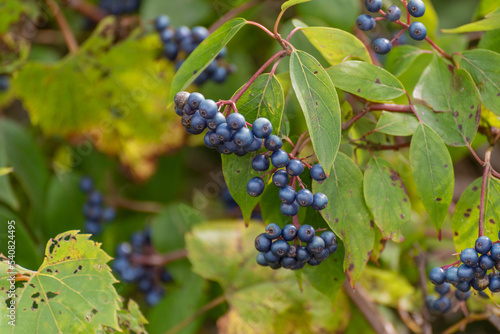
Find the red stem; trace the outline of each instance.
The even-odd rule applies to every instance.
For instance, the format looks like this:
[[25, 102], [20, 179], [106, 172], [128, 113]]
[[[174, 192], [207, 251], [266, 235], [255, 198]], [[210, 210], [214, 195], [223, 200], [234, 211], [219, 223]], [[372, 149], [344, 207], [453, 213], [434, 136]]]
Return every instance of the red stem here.
[[489, 182], [490, 173], [490, 169], [491, 167], [490, 162], [491, 152], [491, 148], [486, 151], [485, 158], [485, 163], [482, 182], [480, 202], [479, 211], [479, 237], [483, 236], [484, 234], [484, 218], [485, 200], [485, 196], [487, 184], [488, 180]]
[[294, 216], [293, 217], [293, 224], [295, 227], [300, 228], [301, 224], [299, 223], [298, 216], [296, 215]]
[[248, 24], [256, 26], [263, 30], [265, 32], [273, 38], [275, 38], [274, 34], [268, 29], [261, 24], [253, 21], [247, 21]]
[[374, 111], [382, 110], [395, 112], [404, 113], [412, 113], [411, 107], [408, 105], [387, 104], [386, 104], [371, 104], [367, 107], [371, 110]]
[[208, 30], [211, 33], [221, 26], [226, 22], [242, 13], [243, 12], [258, 4], [261, 1], [257, 0], [252, 0], [254, 1], [249, 1], [237, 7], [232, 9], [226, 13], [222, 16], [213, 24], [212, 24]]

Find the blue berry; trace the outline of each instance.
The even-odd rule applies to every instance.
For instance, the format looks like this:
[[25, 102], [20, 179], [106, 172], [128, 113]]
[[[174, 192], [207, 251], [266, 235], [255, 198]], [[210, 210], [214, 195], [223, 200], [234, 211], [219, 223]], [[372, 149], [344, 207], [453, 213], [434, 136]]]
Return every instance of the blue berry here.
[[246, 122], [245, 117], [241, 114], [237, 113], [233, 113], [228, 116], [226, 121], [229, 128], [236, 131], [244, 127]]
[[187, 115], [194, 115], [197, 111], [196, 109], [192, 109], [187, 102], [184, 106], [183, 111], [184, 114]]
[[281, 138], [275, 135], [271, 135], [265, 139], [264, 144], [265, 148], [271, 151], [275, 151], [280, 150], [283, 144]]
[[259, 177], [254, 177], [248, 182], [247, 187], [247, 191], [249, 195], [253, 197], [257, 197], [261, 195], [264, 191], [265, 185], [264, 181]]
[[306, 262], [311, 266], [316, 266], [320, 264], [321, 262], [321, 261], [316, 259], [313, 257], [312, 257]]
[[470, 291], [468, 292], [463, 292], [459, 290], [456, 290], [455, 292], [455, 296], [458, 300], [465, 301], [470, 297], [471, 293]]
[[224, 46], [216, 57], [216, 59], [220, 59], [223, 58], [227, 56], [227, 48], [228, 47]]
[[124, 257], [118, 257], [113, 261], [112, 266], [113, 270], [115, 271], [121, 276], [124, 271], [130, 266], [130, 263], [128, 259]]
[[201, 42], [208, 37], [209, 33], [207, 29], [205, 27], [199, 26], [195, 26], [197, 27], [192, 28], [191, 32], [193, 40], [199, 43], [200, 42]]
[[173, 278], [169, 272], [164, 268], [163, 268], [160, 275], [160, 278], [162, 282], [172, 282], [173, 280]]
[[233, 132], [226, 123], [223, 123], [219, 125], [216, 130], [216, 134], [219, 140], [224, 142], [228, 141], [232, 139], [234, 134], [234, 130]]
[[432, 283], [436, 285], [440, 285], [444, 283], [446, 278], [445, 273], [443, 269], [439, 267], [435, 267], [430, 271], [429, 275], [429, 279], [431, 282]]
[[278, 170], [273, 174], [272, 181], [274, 185], [280, 188], [282, 188], [286, 186], [288, 182], [289, 178], [289, 177], [285, 170]]
[[496, 262], [500, 261], [500, 243], [496, 243], [492, 245], [491, 250], [491, 256]]
[[420, 41], [421, 40], [425, 39], [427, 32], [426, 28], [424, 24], [420, 22], [412, 22], [408, 30], [409, 34], [412, 39]]
[[[294, 257], [296, 256], [296, 252], [297, 250], [296, 246], [292, 245], [289, 250], [287, 254], [285, 255], [288, 257]], [[282, 233], [283, 235], [283, 232]]]
[[296, 201], [295, 201], [290, 204], [284, 203], [283, 202], [280, 206], [280, 210], [283, 215], [288, 216], [294, 216], [298, 213], [299, 209], [299, 206]]
[[155, 21], [155, 28], [159, 31], [161, 31], [169, 27], [170, 23], [170, 19], [168, 16], [164, 15], [161, 15], [157, 17]]
[[325, 247], [328, 247], [336, 244], [336, 235], [331, 231], [325, 231], [319, 236], [324, 240], [325, 244]]
[[191, 33], [190, 29], [186, 26], [179, 26], [181, 27], [177, 27], [176, 31], [175, 38], [178, 43], [179, 43], [183, 42], [181, 41], [187, 38], [191, 38]]
[[104, 209], [101, 214], [101, 220], [105, 222], [109, 222], [114, 220], [116, 217], [116, 212], [114, 208], [108, 207]]
[[484, 268], [482, 269], [488, 270], [492, 269], [495, 265], [495, 261], [488, 255], [486, 254], [484, 254], [480, 256], [479, 261], [479, 267]]
[[218, 145], [214, 145], [210, 140], [210, 136], [215, 136], [215, 139], [216, 137], [218, 142], [218, 139], [213, 131], [209, 130], [205, 133], [204, 138], [204, 143], [207, 147], [212, 148], [214, 148]]
[[356, 21], [356, 25], [359, 29], [363, 31], [367, 31], [373, 29], [375, 25], [375, 20], [372, 16], [365, 14], [363, 14], [359, 16]]
[[305, 246], [298, 246], [296, 252], [296, 260], [300, 262], [304, 262], [310, 259], [311, 257], [311, 255]]
[[311, 178], [316, 181], [322, 181], [326, 179], [326, 175], [322, 166], [320, 165], [322, 164], [317, 164], [313, 166], [312, 167], [310, 171]]
[[456, 290], [458, 290], [464, 293], [466, 293], [470, 291], [471, 287], [470, 281], [462, 281], [458, 284], [454, 286], [458, 289]]
[[88, 198], [88, 202], [89, 204], [97, 206], [102, 204], [103, 200], [102, 194], [101, 193], [97, 191], [92, 191], [94, 192], [91, 192]]
[[296, 197], [296, 193], [294, 188], [288, 185], [279, 190], [279, 197], [282, 203], [290, 204], [294, 202]]
[[244, 127], [235, 132], [233, 139], [236, 144], [240, 146], [246, 146], [251, 145], [254, 139], [254, 136], [251, 130], [247, 128]]
[[290, 248], [290, 245], [284, 240], [280, 239], [273, 242], [271, 246], [271, 252], [276, 255], [280, 257], [281, 257], [285, 256], [288, 252]]
[[196, 112], [191, 120], [191, 126], [192, 128], [200, 133], [206, 128], [206, 120], [198, 113], [200, 112]]
[[384, 38], [379, 38], [374, 41], [373, 46], [374, 51], [378, 54], [384, 55], [391, 51], [392, 47], [392, 45], [390, 41], [388, 39]]
[[228, 155], [232, 153], [235, 153], [240, 148], [238, 145], [231, 141], [226, 141], [219, 147], [218, 148], [218, 149], [221, 148], [222, 153]]
[[496, 292], [500, 292], [500, 277], [495, 275], [494, 275], [489, 278], [489, 283], [488, 287], [490, 291], [496, 293]]
[[302, 189], [297, 192], [296, 199], [299, 205], [303, 207], [306, 207], [312, 204], [313, 202], [313, 197], [314, 199], [312, 192], [307, 189]]
[[237, 156], [244, 156], [249, 153], [244, 149], [246, 148], [240, 147], [239, 147], [237, 151], [236, 151], [233, 153]]
[[444, 283], [440, 285], [436, 285], [434, 290], [442, 296], [447, 294], [450, 290], [450, 284], [445, 282], [446, 283]]
[[194, 84], [198, 85], [199, 86], [203, 85], [209, 78], [209, 75], [205, 72], [204, 71], [194, 80]]
[[316, 193], [315, 195], [314, 193], [313, 199], [312, 208], [316, 210], [322, 210], [326, 207], [328, 203], [328, 199], [326, 195], [322, 193]]
[[410, 0], [407, 5], [407, 9], [411, 16], [412, 15], [414, 17], [420, 17], [424, 15], [425, 11], [425, 5], [423, 1], [419, 0]]
[[276, 255], [270, 250], [264, 254], [264, 257], [267, 263], [271, 266], [272, 263], [275, 263], [280, 261], [280, 257]]
[[175, 113], [179, 116], [183, 116], [184, 112], [183, 114], [183, 109], [179, 108], [180, 107], [175, 107]]
[[253, 139], [252, 143], [249, 145], [244, 147], [244, 149], [248, 152], [254, 152], [259, 150], [262, 146], [262, 139], [258, 138], [254, 136]]
[[0, 92], [6, 92], [10, 87], [10, 78], [9, 76], [5, 74], [1, 74], [0, 77]]
[[454, 285], [460, 283], [460, 280], [457, 274], [458, 270], [458, 268], [456, 267], [448, 267], [445, 272], [446, 278], [446, 282], [450, 283]]
[[93, 190], [94, 186], [93, 181], [90, 177], [85, 176], [81, 178], [79, 184], [80, 190], [84, 193], [89, 193]]
[[488, 287], [489, 283], [489, 277], [487, 276], [483, 276], [482, 278], [478, 278], [474, 277], [473, 278], [470, 283], [471, 283], [472, 288], [473, 288], [477, 291], [482, 291]]
[[283, 268], [287, 269], [291, 269], [295, 267], [297, 261], [292, 257], [283, 257], [280, 262], [282, 267]]
[[115, 254], [116, 258], [121, 258], [130, 256], [132, 253], [132, 248], [129, 242], [123, 242], [119, 244], [118, 244], [115, 250]]
[[478, 277], [483, 277], [485, 274], [486, 276], [487, 270], [482, 268], [483, 267], [477, 266], [473, 268], [474, 272], [474, 276], [480, 278]]
[[172, 42], [168, 42], [170, 43], [166, 43], [163, 48], [163, 56], [169, 60], [172, 61], [174, 61], [177, 57], [179, 50], [176, 44]]
[[195, 135], [201, 134], [203, 131], [203, 129], [193, 128], [195, 127], [190, 126], [185, 128], [188, 133]]
[[284, 226], [281, 233], [284, 240], [289, 241], [293, 240], [296, 238], [298, 231], [297, 227], [291, 224], [288, 224]]
[[259, 252], [257, 256], [257, 263], [261, 266], [268, 266], [268, 264], [265, 258], [265, 253], [261, 252]]
[[272, 240], [279, 238], [281, 234], [281, 228], [278, 224], [274, 223], [271, 223], [267, 225], [265, 229], [267, 237]]
[[268, 170], [270, 166], [270, 162], [268, 157], [264, 154], [260, 154], [256, 156], [255, 157], [252, 161], [252, 167], [255, 171], [262, 172], [266, 171]]
[[401, 11], [399, 7], [394, 5], [388, 8], [386, 12], [386, 17], [387, 21], [394, 22], [400, 19], [401, 15]]
[[264, 232], [256, 237], [255, 242], [254, 242], [256, 250], [260, 252], [266, 252], [270, 249], [272, 241], [269, 239]]
[[339, 246], [335, 243], [336, 244], [327, 247], [328, 250], [330, 254], [331, 254], [335, 253], [338, 247]]
[[324, 248], [321, 252], [317, 254], [313, 254], [313, 257], [318, 260], [320, 261], [324, 261], [325, 260], [329, 257], [330, 253], [327, 248]]
[[474, 279], [474, 269], [470, 267], [465, 264], [462, 264], [458, 269], [457, 274], [460, 280], [463, 281], [468, 281], [472, 280], [473, 277]]
[[378, 12], [382, 7], [382, 0], [365, 0], [365, 6], [368, 11], [373, 12]]
[[308, 224], [304, 225], [303, 225], [299, 228], [298, 233], [299, 240], [303, 242], [308, 243], [313, 239], [315, 235], [315, 231], [313, 227], [310, 225], [306, 225]]
[[440, 297], [432, 303], [432, 309], [438, 312], [443, 313], [447, 312], [451, 307], [451, 303], [449, 298], [445, 297]]
[[470, 267], [474, 267], [478, 264], [479, 258], [477, 253], [475, 249], [471, 248], [467, 248], [462, 251], [460, 255], [460, 260], [465, 264]]
[[199, 112], [202, 117], [207, 119], [211, 119], [215, 117], [218, 112], [218, 107], [215, 101], [214, 101], [210, 99], [205, 99], [200, 103], [199, 108]]
[[226, 68], [224, 67], [217, 67], [213, 74], [212, 75], [212, 80], [217, 83], [223, 83], [227, 78], [228, 72]]
[[165, 290], [160, 286], [154, 286], [152, 290], [148, 291], [145, 296], [146, 302], [149, 306], [153, 306], [159, 303], [163, 297], [165, 293]]
[[170, 29], [165, 29], [160, 32], [160, 37], [162, 42], [166, 44], [172, 42], [172, 40], [175, 34], [174, 30]]
[[187, 102], [191, 109], [196, 110], [198, 110], [201, 103], [205, 100], [204, 96], [200, 93], [196, 92], [192, 93], [191, 93], [189, 97]]
[[96, 235], [100, 234], [102, 230], [101, 225], [98, 221], [88, 220], [84, 222], [84, 230], [89, 233], [92, 234]]
[[285, 167], [288, 165], [289, 161], [289, 157], [288, 153], [281, 149], [278, 150], [272, 153], [271, 158], [271, 162], [274, 167], [278, 168]]
[[323, 251], [325, 247], [325, 243], [323, 239], [322, 238], [318, 236], [314, 236], [312, 240], [307, 244], [307, 248], [310, 253], [314, 255], [314, 254], [318, 254], [322, 252]]
[[211, 144], [215, 147], [222, 145], [223, 142], [218, 138], [217, 134], [213, 131], [209, 131], [211, 130], [207, 131], [208, 138]]
[[207, 119], [207, 126], [210, 130], [215, 131], [219, 125], [224, 123], [226, 122], [226, 118], [225, 117], [222, 113], [218, 112], [217, 112], [213, 118], [209, 119]]
[[281, 264], [279, 260], [278, 262], [268, 263], [269, 267], [274, 270], [280, 269], [281, 268]]
[[287, 171], [289, 175], [293, 176], [297, 176], [301, 175], [304, 169], [304, 165], [303, 164], [300, 160], [296, 159], [291, 159], [293, 160], [290, 160], [286, 168]]
[[261, 117], [255, 120], [252, 126], [252, 130], [255, 136], [262, 139], [266, 138], [270, 136], [273, 130], [271, 122], [266, 118], [262, 117]]
[[492, 246], [492, 241], [486, 236], [482, 236], [478, 238], [475, 243], [475, 249], [478, 253], [482, 254], [486, 254], [491, 250]]

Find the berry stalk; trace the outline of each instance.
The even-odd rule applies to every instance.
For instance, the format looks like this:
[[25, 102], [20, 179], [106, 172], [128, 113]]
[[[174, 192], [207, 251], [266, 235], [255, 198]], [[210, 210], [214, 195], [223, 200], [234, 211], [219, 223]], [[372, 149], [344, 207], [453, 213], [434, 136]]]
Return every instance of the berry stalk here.
[[490, 163], [491, 152], [491, 148], [486, 151], [485, 158], [485, 167], [484, 169], [482, 182], [480, 202], [479, 213], [479, 237], [482, 237], [484, 234], [484, 219], [485, 195], [487, 183], [491, 174], [490, 171], [491, 166]]

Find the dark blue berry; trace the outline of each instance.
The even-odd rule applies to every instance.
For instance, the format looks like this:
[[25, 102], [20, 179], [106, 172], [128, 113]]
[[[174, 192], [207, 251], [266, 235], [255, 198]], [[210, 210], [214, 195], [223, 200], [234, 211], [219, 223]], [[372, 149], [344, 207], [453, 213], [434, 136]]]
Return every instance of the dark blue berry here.
[[470, 291], [468, 292], [463, 292], [459, 290], [456, 290], [455, 292], [455, 296], [458, 300], [465, 301], [470, 297], [471, 293]]
[[449, 298], [445, 297], [440, 297], [432, 303], [432, 309], [440, 313], [444, 313], [448, 311], [451, 307], [451, 303]]
[[298, 213], [299, 209], [299, 206], [297, 202], [295, 201], [290, 204], [282, 203], [280, 206], [280, 210], [283, 215], [288, 216], [294, 216]]
[[387, 21], [393, 22], [399, 20], [401, 16], [401, 11], [399, 7], [394, 5], [388, 8], [386, 12], [386, 17]]
[[279, 238], [281, 234], [281, 228], [278, 224], [274, 223], [271, 223], [267, 225], [265, 229], [267, 237], [272, 240]]
[[185, 128], [188, 133], [195, 135], [201, 134], [203, 131], [203, 129], [195, 128], [192, 126], [190, 126]]
[[322, 238], [318, 236], [314, 236], [312, 240], [307, 244], [307, 248], [310, 253], [314, 255], [314, 254], [318, 254], [323, 251], [325, 247], [325, 243], [323, 239]]
[[268, 157], [264, 154], [258, 154], [252, 161], [252, 167], [255, 171], [262, 172], [266, 171], [268, 170], [270, 166], [270, 162]]
[[211, 130], [207, 131], [208, 138], [211, 144], [215, 147], [222, 145], [223, 142], [220, 140], [214, 131], [209, 131]]
[[206, 72], [202, 72], [194, 81], [194, 85], [195, 84], [199, 86], [203, 85], [209, 78], [209, 76]]
[[217, 83], [223, 83], [227, 78], [228, 72], [226, 68], [224, 67], [217, 67], [212, 75], [212, 80]]
[[277, 270], [281, 268], [281, 264], [279, 260], [278, 262], [268, 263], [269, 267], [274, 270]]
[[101, 220], [105, 222], [109, 222], [114, 220], [116, 217], [116, 212], [114, 208], [108, 207], [104, 209], [101, 214]]
[[460, 260], [465, 264], [470, 267], [474, 267], [478, 264], [479, 258], [477, 253], [475, 249], [471, 248], [467, 248], [462, 251], [460, 255]]
[[333, 245], [337, 243], [336, 240], [336, 235], [331, 231], [325, 231], [319, 236], [324, 240], [325, 244], [325, 247], [328, 247]]
[[313, 227], [310, 225], [306, 225], [308, 224], [304, 225], [303, 225], [299, 228], [298, 233], [299, 240], [303, 242], [308, 243], [313, 239], [315, 235], [315, 231]]
[[254, 177], [248, 182], [247, 187], [247, 192], [250, 196], [254, 197], [258, 197], [259, 196], [263, 193], [265, 186], [265, 184], [263, 180], [259, 177]]
[[297, 250], [296, 246], [292, 245], [289, 250], [287, 254], [285, 255], [288, 257], [294, 257], [296, 256], [296, 252]]
[[365, 0], [365, 6], [368, 11], [373, 12], [378, 12], [382, 7], [382, 0]]
[[307, 189], [302, 189], [297, 192], [296, 199], [299, 205], [303, 207], [306, 207], [312, 204], [313, 202], [313, 195], [311, 191]]
[[254, 152], [259, 150], [262, 146], [262, 139], [258, 138], [254, 136], [253, 139], [252, 143], [249, 145], [244, 147], [244, 149], [248, 152]]
[[477, 266], [473, 268], [474, 272], [474, 276], [480, 278], [478, 277], [483, 277], [485, 274], [486, 276], [487, 270], [482, 268], [483, 267]]
[[301, 262], [302, 261], [296, 261], [296, 264], [290, 269], [293, 270], [299, 270], [303, 268], [306, 264], [306, 262], [305, 261]]
[[420, 41], [421, 40], [425, 39], [427, 32], [426, 28], [424, 24], [420, 22], [412, 22], [408, 30], [409, 34], [412, 39]]
[[270, 136], [272, 132], [272, 124], [267, 118], [261, 117], [255, 120], [252, 126], [252, 130], [255, 136], [259, 138], [266, 138]]
[[496, 262], [500, 261], [500, 243], [496, 243], [492, 245], [491, 250], [491, 256]]
[[171, 42], [167, 43], [166, 43], [163, 48], [163, 56], [168, 59], [168, 60], [173, 61], [177, 58], [178, 52], [179, 52], [178, 47], [175, 43]]
[[247, 128], [244, 127], [235, 132], [235, 133], [233, 137], [234, 142], [238, 145], [243, 147], [252, 144], [253, 140], [254, 140], [254, 136], [251, 130]]
[[293, 176], [297, 176], [301, 175], [304, 169], [304, 165], [303, 164], [300, 160], [296, 159], [291, 159], [293, 160], [290, 160], [286, 168], [287, 171], [289, 175]]
[[327, 248], [330, 254], [331, 254], [335, 253], [338, 247], [338, 245], [336, 244], [332, 245], [327, 247]]
[[204, 143], [207, 147], [212, 148], [218, 147], [215, 145], [210, 141], [210, 136], [212, 135], [216, 137], [218, 142], [218, 139], [213, 131], [209, 130], [205, 133], [204, 139]]
[[482, 254], [486, 254], [491, 250], [492, 246], [492, 241], [486, 236], [482, 236], [478, 238], [475, 243], [475, 249], [478, 253]]
[[170, 23], [170, 19], [168, 16], [164, 15], [161, 15], [157, 17], [155, 21], [155, 28], [159, 31], [161, 31], [169, 27]]
[[215, 117], [218, 112], [218, 107], [215, 101], [210, 99], [205, 99], [200, 103], [199, 108], [199, 112], [202, 117], [206, 119], [211, 119]]
[[160, 301], [163, 297], [165, 293], [165, 291], [161, 286], [155, 285], [151, 290], [147, 292], [145, 297], [146, 301], [146, 302], [149, 306], [153, 306], [159, 303]]
[[461, 281], [460, 283], [455, 285], [456, 289], [460, 291], [466, 293], [469, 291], [470, 291], [471, 287], [470, 281]]
[[290, 204], [294, 202], [296, 197], [296, 193], [294, 188], [288, 185], [280, 189], [279, 193], [279, 197], [282, 203]]
[[194, 115], [197, 111], [196, 109], [192, 109], [189, 105], [189, 104], [186, 103], [184, 106], [183, 111], [184, 114], [187, 115]]
[[206, 120], [198, 113], [200, 112], [196, 112], [191, 120], [191, 125], [193, 129], [200, 132], [201, 133], [206, 127]]
[[465, 264], [462, 264], [458, 269], [457, 274], [460, 280], [463, 281], [471, 281], [474, 276], [474, 269], [470, 267]]
[[121, 276], [124, 270], [125, 270], [131, 265], [128, 259], [124, 257], [118, 257], [113, 261], [112, 266], [113, 270], [115, 271]]
[[172, 40], [174, 36], [175, 33], [174, 30], [170, 29], [165, 29], [160, 32], [160, 37], [163, 43], [168, 43], [172, 42]]
[[178, 116], [182, 116], [184, 113], [182, 109], [178, 107], [175, 107], [175, 112]]
[[191, 109], [196, 110], [198, 110], [201, 103], [205, 100], [204, 96], [200, 93], [196, 92], [192, 93], [191, 93], [189, 97], [187, 102]]
[[88, 220], [84, 222], [84, 230], [89, 233], [92, 234], [96, 235], [100, 234], [102, 230], [101, 225], [98, 221]]
[[473, 278], [470, 283], [471, 283], [472, 288], [477, 291], [482, 291], [488, 287], [489, 283], [489, 278], [488, 276], [484, 276], [480, 278], [473, 277]]
[[10, 77], [7, 75], [3, 74], [1, 75], [0, 76], [0, 92], [6, 92], [10, 87]]
[[479, 267], [484, 268], [482, 269], [488, 270], [492, 269], [495, 265], [495, 261], [489, 255], [485, 254], [484, 254], [480, 256], [479, 261]]
[[132, 253], [132, 248], [129, 242], [123, 242], [119, 244], [118, 244], [115, 251], [115, 256], [118, 258], [123, 257], [127, 257], [131, 255]]
[[317, 254], [313, 254], [313, 257], [318, 260], [320, 261], [324, 261], [325, 260], [329, 257], [330, 253], [327, 248], [324, 248], [321, 252]]
[[295, 266], [297, 261], [292, 257], [283, 257], [280, 262], [282, 267], [283, 268], [287, 269], [291, 269]]
[[178, 43], [179, 43], [183, 42], [181, 41], [187, 38], [191, 38], [191, 33], [190, 29], [186, 26], [178, 26], [176, 30], [175, 38]]
[[265, 148], [271, 151], [275, 151], [280, 150], [283, 144], [281, 138], [275, 135], [271, 135], [265, 139], [264, 144]]
[[276, 255], [270, 250], [264, 254], [264, 255], [266, 262], [269, 264], [275, 263], [280, 261], [280, 257]]
[[442, 296], [447, 294], [450, 290], [450, 284], [445, 282], [446, 283], [444, 283], [440, 285], [436, 285], [434, 290]]
[[288, 224], [284, 226], [281, 233], [284, 240], [289, 241], [293, 240], [296, 238], [298, 231], [297, 227], [291, 224]]
[[279, 239], [281, 240], [277, 240], [272, 243], [271, 248], [272, 253], [280, 257], [281, 257], [285, 256], [288, 252], [290, 248], [290, 245], [285, 240]]
[[154, 285], [154, 281], [151, 278], [147, 277], [143, 277], [139, 280], [139, 284], [138, 287], [140, 291], [145, 292], [146, 292], [152, 289]]
[[191, 32], [193, 40], [199, 43], [200, 42], [201, 42], [208, 37], [209, 33], [207, 29], [205, 27], [199, 26], [195, 26], [197, 27], [192, 28]]
[[268, 264], [265, 258], [265, 253], [261, 252], [259, 252], [257, 256], [257, 263], [262, 266], [268, 266]]
[[279, 170], [277, 170], [273, 175], [273, 183], [276, 187], [281, 188], [285, 187], [287, 185], [288, 181], [288, 174], [285, 170], [281, 169]]
[[445, 273], [443, 269], [439, 267], [435, 267], [430, 271], [429, 275], [429, 279], [431, 282], [432, 283], [436, 285], [440, 285], [444, 283], [446, 278]]
[[171, 274], [164, 268], [163, 268], [161, 272], [160, 277], [161, 281], [166, 283], [168, 282], [172, 282], [173, 280], [173, 278]]
[[272, 241], [266, 236], [266, 233], [262, 233], [256, 237], [255, 242], [254, 242], [256, 250], [260, 252], [266, 252], [270, 249]]
[[297, 247], [296, 256], [296, 260], [302, 262], [304, 262], [310, 259], [312, 255], [309, 252], [305, 246], [299, 246]]
[[313, 209], [318, 210], [322, 210], [326, 207], [328, 203], [328, 199], [326, 195], [322, 193], [315, 193], [313, 197], [313, 202], [311, 205]]
[[244, 116], [238, 113], [231, 113], [227, 118], [226, 122], [229, 128], [235, 131], [237, 131], [245, 126], [246, 121]]
[[306, 262], [311, 266], [315, 266], [319, 265], [322, 261], [315, 259], [317, 258], [312, 257]]
[[234, 132], [235, 131], [232, 131], [226, 123], [223, 123], [219, 125], [216, 130], [216, 134], [219, 139], [219, 140], [224, 142], [229, 141], [233, 138]]
[[317, 164], [313, 166], [312, 167], [310, 171], [311, 178], [316, 181], [322, 181], [326, 179], [326, 175], [322, 166], [320, 165], [322, 164]]
[[489, 283], [488, 287], [490, 291], [496, 293], [496, 292], [500, 292], [500, 277], [495, 275], [494, 275], [489, 278]]
[[237, 156], [244, 156], [249, 153], [244, 149], [246, 148], [240, 147], [233, 153]]
[[101, 205], [103, 201], [103, 198], [101, 193], [97, 191], [93, 191], [89, 196], [88, 199], [88, 203], [95, 206]]
[[384, 55], [391, 51], [392, 47], [392, 45], [390, 41], [388, 39], [384, 38], [379, 38], [374, 41], [373, 46], [374, 51], [378, 54]]
[[373, 29], [375, 25], [375, 20], [372, 16], [365, 14], [363, 14], [359, 16], [356, 21], [356, 25], [359, 29], [363, 31], [367, 31]]
[[445, 270], [446, 280], [446, 282], [450, 283], [454, 285], [460, 283], [460, 280], [457, 274], [458, 270], [458, 268], [456, 267], [450, 267]]
[[89, 177], [85, 176], [81, 178], [79, 184], [80, 190], [84, 193], [89, 193], [93, 190], [94, 186], [93, 180]]
[[278, 168], [285, 167], [288, 165], [289, 161], [289, 157], [288, 153], [281, 149], [278, 150], [272, 153], [271, 158], [271, 162], [274, 167]]
[[425, 11], [425, 5], [423, 1], [419, 0], [410, 0], [407, 5], [407, 9], [411, 16], [412, 15], [414, 17], [420, 17], [424, 15]]
[[226, 118], [225, 117], [222, 113], [218, 112], [217, 112], [215, 116], [211, 119], [207, 119], [207, 126], [210, 130], [215, 131], [219, 125], [224, 123], [226, 122]]

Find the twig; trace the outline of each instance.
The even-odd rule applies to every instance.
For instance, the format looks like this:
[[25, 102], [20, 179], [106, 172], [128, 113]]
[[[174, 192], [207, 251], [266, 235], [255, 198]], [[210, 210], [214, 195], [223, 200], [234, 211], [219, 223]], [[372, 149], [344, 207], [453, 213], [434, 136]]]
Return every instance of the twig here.
[[70, 7], [79, 12], [91, 20], [97, 23], [101, 21], [102, 19], [106, 17], [107, 13], [100, 8], [94, 5], [83, 0], [66, 0], [66, 1]]
[[144, 201], [137, 201], [117, 196], [118, 197], [113, 197], [109, 199], [110, 206], [122, 207], [132, 211], [152, 213], [161, 213], [164, 209], [164, 205], [158, 202]]
[[309, 131], [306, 131], [300, 135], [293, 150], [292, 150], [290, 154], [295, 157], [298, 151], [301, 146], [302, 142], [303, 141], [305, 137], [309, 135]]
[[350, 127], [358, 120], [367, 114], [370, 110], [367, 108], [366, 108], [357, 114], [352, 118], [348, 120], [343, 124], [342, 125], [342, 131], [346, 130]]
[[131, 256], [131, 262], [137, 264], [152, 266], [164, 266], [169, 263], [175, 261], [182, 259], [187, 257], [188, 254], [186, 249], [182, 249], [174, 251], [164, 254], [148, 254], [150, 255], [135, 254]]
[[376, 54], [373, 50], [370, 44], [368, 37], [360, 30], [356, 27], [355, 26], [354, 31], [356, 36], [365, 46], [370, 56], [372, 63], [378, 66], [382, 66]]
[[242, 5], [241, 5], [232, 9], [220, 17], [216, 22], [212, 24], [208, 30], [210, 34], [211, 33], [216, 30], [225, 23], [245, 11], [251, 8], [263, 0], [254, 0], [243, 3]]
[[45, 0], [45, 1], [56, 20], [62, 32], [67, 46], [70, 53], [76, 53], [78, 50], [78, 44], [74, 35], [70, 28], [70, 27], [59, 6], [54, 0]]
[[451, 334], [461, 330], [463, 328], [468, 324], [477, 321], [487, 320], [491, 315], [488, 313], [484, 313], [486, 314], [472, 314], [469, 316], [463, 319], [451, 326], [442, 333], [445, 334]]
[[491, 153], [491, 148], [490, 148], [486, 151], [485, 158], [484, 169], [482, 182], [480, 202], [479, 211], [479, 233], [478, 231], [479, 237], [480, 237], [484, 235], [484, 217], [485, 199], [485, 195], [486, 191], [487, 183], [489, 183], [490, 171], [491, 167], [490, 163]]

